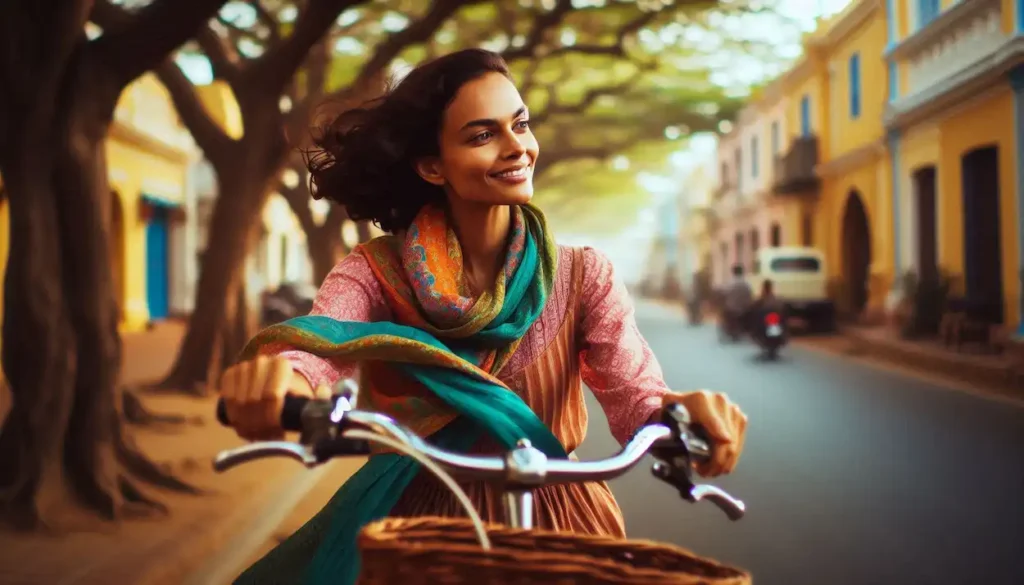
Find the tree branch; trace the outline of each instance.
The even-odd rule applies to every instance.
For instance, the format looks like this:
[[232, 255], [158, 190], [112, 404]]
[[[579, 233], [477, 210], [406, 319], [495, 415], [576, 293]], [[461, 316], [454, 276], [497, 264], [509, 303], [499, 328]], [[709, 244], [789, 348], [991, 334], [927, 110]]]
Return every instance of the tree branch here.
[[280, 31], [279, 29], [280, 23], [278, 18], [263, 6], [261, 0], [249, 0], [249, 4], [256, 13], [258, 19], [268, 30], [270, 35], [269, 39], [270, 43], [275, 44], [281, 41]]
[[210, 62], [214, 78], [225, 80], [230, 84], [234, 83], [237, 79], [242, 67], [242, 60], [235, 47], [228, 44], [225, 39], [212, 30], [208, 25], [198, 32], [195, 40]]
[[433, 0], [426, 14], [401, 31], [392, 34], [377, 46], [373, 54], [360, 70], [355, 80], [349, 87], [350, 91], [361, 91], [364, 86], [375, 78], [407, 47], [429, 41], [435, 33], [457, 10], [463, 7], [481, 3], [485, 0]]
[[572, 0], [558, 0], [553, 9], [536, 17], [522, 47], [508, 49], [502, 53], [505, 61], [533, 57], [534, 53], [543, 43], [546, 32], [560, 24], [569, 13], [573, 11]]
[[344, 10], [364, 3], [369, 0], [309, 0], [307, 7], [300, 15], [291, 34], [287, 39], [268, 50], [248, 68], [246, 84], [258, 84], [262, 93], [277, 96], [281, 94], [289, 81], [301, 65], [311, 47], [331, 29], [338, 17]]
[[602, 55], [618, 57], [626, 57], [625, 44], [629, 36], [637, 32], [656, 18], [661, 13], [652, 11], [644, 13], [622, 26], [616, 33], [616, 42], [612, 45], [571, 45], [559, 47], [551, 50], [545, 57], [563, 55], [568, 53], [590, 55]]
[[219, 166], [223, 159], [232, 155], [234, 141], [227, 135], [208, 113], [193, 85], [176, 64], [168, 58], [156, 71], [158, 77], [169, 93], [182, 121], [206, 156], [215, 166]]
[[599, 99], [603, 97], [622, 95], [630, 91], [647, 70], [648, 72], [651, 68], [647, 66], [641, 66], [634, 74], [624, 81], [611, 85], [592, 88], [586, 91], [581, 99], [573, 104], [558, 104], [554, 98], [555, 93], [551, 93], [551, 98], [545, 108], [536, 114], [531, 112], [531, 121], [540, 124], [556, 115], [578, 115], [583, 113]]
[[145, 72], [154, 69], [176, 49], [200, 32], [205, 22], [217, 13], [226, 0], [191, 0], [185, 3], [178, 0], [155, 0], [134, 15], [106, 0], [96, 0], [91, 17], [93, 21], [104, 29], [104, 34], [90, 43], [91, 48], [125, 85]]
[[283, 184], [278, 185], [277, 190], [286, 200], [293, 213], [299, 221], [304, 232], [311, 235], [318, 229], [309, 205], [310, 196], [308, 191], [304, 189], [301, 181], [294, 189]]

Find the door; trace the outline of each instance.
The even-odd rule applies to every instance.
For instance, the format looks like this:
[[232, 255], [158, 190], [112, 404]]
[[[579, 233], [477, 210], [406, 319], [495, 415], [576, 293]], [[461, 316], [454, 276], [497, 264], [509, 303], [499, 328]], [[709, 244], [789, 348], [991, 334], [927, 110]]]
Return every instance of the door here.
[[156, 206], [146, 227], [147, 261], [147, 299], [151, 321], [167, 318], [169, 311], [169, 216], [167, 209], [161, 206]]
[[937, 238], [936, 191], [936, 170], [933, 165], [916, 171], [913, 176], [917, 201], [917, 244], [919, 276], [921, 280], [934, 282], [938, 277]]
[[972, 305], [978, 305], [983, 316], [995, 323], [1003, 323], [1003, 292], [1000, 225], [998, 147], [990, 146], [976, 149], [962, 156], [962, 184], [964, 215], [964, 253], [965, 281], [967, 296]]

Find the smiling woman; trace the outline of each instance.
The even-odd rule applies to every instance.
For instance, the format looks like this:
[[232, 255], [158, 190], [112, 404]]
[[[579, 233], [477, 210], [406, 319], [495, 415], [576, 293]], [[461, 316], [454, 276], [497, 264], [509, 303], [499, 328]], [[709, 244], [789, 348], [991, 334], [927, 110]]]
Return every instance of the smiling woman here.
[[[390, 233], [360, 246], [326, 277], [309, 315], [266, 329], [249, 344], [242, 362], [226, 371], [220, 384], [229, 420], [242, 437], [253, 439], [281, 436], [279, 412], [285, 393], [306, 394], [360, 372], [360, 407], [385, 413], [440, 447], [461, 452], [503, 452], [525, 437], [550, 457], [565, 458], [580, 445], [588, 422], [581, 383], [586, 382], [600, 401], [615, 437], [621, 442], [661, 412], [664, 402], [679, 402], [721, 443], [704, 473], [715, 475], [732, 470], [742, 448], [746, 417], [724, 395], [705, 392], [673, 393], [666, 386], [659, 366], [636, 326], [627, 292], [606, 257], [593, 250], [557, 246], [540, 210], [530, 204], [539, 146], [530, 128], [528, 111], [499, 55], [470, 49], [418, 66], [380, 99], [342, 114], [320, 134], [307, 160], [316, 195], [345, 206], [353, 220], [373, 220]], [[375, 453], [314, 519], [244, 574], [240, 583], [353, 583], [358, 570], [354, 540], [369, 518], [461, 515], [456, 498], [412, 459], [393, 453]], [[624, 521], [607, 484], [549, 486], [535, 491], [535, 526], [551, 530], [623, 537]], [[504, 521], [497, 487], [475, 481], [463, 487], [485, 520]]]

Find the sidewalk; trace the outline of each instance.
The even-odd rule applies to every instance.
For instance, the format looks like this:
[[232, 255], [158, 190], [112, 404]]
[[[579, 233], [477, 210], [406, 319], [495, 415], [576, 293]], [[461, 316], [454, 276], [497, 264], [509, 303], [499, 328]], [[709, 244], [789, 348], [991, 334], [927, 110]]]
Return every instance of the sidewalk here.
[[[161, 429], [131, 427], [134, 438], [145, 455], [207, 492], [197, 496], [169, 492], [141, 484], [146, 493], [169, 507], [169, 516], [145, 520], [127, 520], [119, 524], [95, 521], [94, 531], [55, 536], [0, 531], [0, 584], [9, 585], [180, 585], [204, 565], [216, 565], [218, 558], [252, 554], [251, 550], [230, 550], [240, 545], [236, 537], [241, 532], [258, 530], [261, 519], [285, 501], [299, 501], [313, 486], [319, 477], [288, 460], [261, 461], [223, 474], [214, 474], [209, 463], [217, 451], [240, 445], [241, 440], [214, 420], [214, 398], [199, 399], [172, 395], [145, 395], [145, 403], [151, 410], [201, 418], [203, 424]], [[128, 384], [155, 380], [170, 368], [183, 327], [173, 323], [160, 326], [150, 332], [125, 336], [123, 380]], [[234, 573], [221, 582], [201, 581], [194, 585], [218, 585], [229, 582]]]
[[[917, 376], [934, 376], [945, 380], [963, 383], [973, 390], [1015, 400], [1024, 401], [1024, 366], [1015, 367], [1013, 362], [1006, 354], [998, 355], [959, 353], [935, 340], [910, 341], [902, 339], [893, 331], [885, 327], [843, 326], [838, 334], [829, 336], [794, 336], [791, 341], [796, 345], [810, 349], [835, 353], [868, 359], [868, 364], [884, 363], [906, 369]], [[684, 314], [685, 310], [680, 304], [658, 299], [644, 299], [643, 301]], [[704, 317], [704, 322], [715, 323], [717, 317], [709, 312]]]
[[1024, 379], [1018, 372], [1019, 368], [1007, 354], [994, 355], [957, 352], [944, 346], [937, 340], [908, 341], [900, 338], [897, 333], [886, 327], [862, 327], [846, 326], [840, 334], [849, 342], [847, 353], [866, 356], [896, 365], [908, 367], [929, 374], [933, 374], [976, 385], [978, 389], [1016, 399], [1024, 399]]

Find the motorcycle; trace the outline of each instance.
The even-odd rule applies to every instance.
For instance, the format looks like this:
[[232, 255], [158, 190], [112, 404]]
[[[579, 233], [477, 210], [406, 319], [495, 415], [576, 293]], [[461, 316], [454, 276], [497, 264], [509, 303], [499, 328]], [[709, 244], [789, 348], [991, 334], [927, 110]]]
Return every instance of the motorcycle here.
[[[494, 457], [448, 452], [432, 445], [390, 417], [356, 408], [357, 384], [345, 379], [331, 400], [286, 396], [281, 418], [283, 429], [302, 432], [299, 443], [277, 441], [253, 443], [220, 453], [213, 463], [219, 473], [244, 463], [268, 457], [285, 456], [312, 468], [338, 457], [369, 455], [371, 442], [380, 444], [415, 458], [450, 489], [465, 510], [468, 518], [388, 518], [365, 526], [359, 540], [362, 574], [360, 583], [373, 585], [397, 582], [418, 584], [438, 582], [442, 571], [445, 583], [487, 585], [516, 581], [519, 576], [537, 584], [587, 580], [594, 575], [594, 563], [600, 558], [605, 583], [651, 582], [652, 575], [660, 575], [660, 582], [674, 583], [683, 577], [700, 576], [702, 584], [750, 585], [748, 572], [707, 560], [671, 545], [535, 530], [533, 490], [549, 485], [609, 480], [624, 475], [649, 454], [655, 458], [652, 475], [673, 487], [686, 502], [710, 501], [734, 521], [744, 517], [745, 504], [717, 487], [694, 482], [693, 464], [710, 459], [711, 443], [703, 429], [690, 421], [689, 411], [679, 404], [666, 409], [660, 422], [642, 427], [617, 455], [601, 460], [550, 459], [524, 438], [509, 452]], [[458, 481], [483, 480], [504, 486], [503, 506], [509, 526], [485, 525]], [[217, 407], [217, 420], [228, 425], [227, 412], [222, 398]], [[475, 540], [480, 544], [479, 553], [465, 543]], [[441, 555], [456, 546], [460, 553]], [[448, 560], [443, 567], [435, 563], [440, 557]]]
[[761, 318], [755, 337], [765, 357], [769, 360], [773, 360], [777, 359], [779, 350], [784, 346], [787, 340], [787, 334], [784, 320], [782, 314], [778, 311], [771, 310], [765, 312]]

